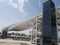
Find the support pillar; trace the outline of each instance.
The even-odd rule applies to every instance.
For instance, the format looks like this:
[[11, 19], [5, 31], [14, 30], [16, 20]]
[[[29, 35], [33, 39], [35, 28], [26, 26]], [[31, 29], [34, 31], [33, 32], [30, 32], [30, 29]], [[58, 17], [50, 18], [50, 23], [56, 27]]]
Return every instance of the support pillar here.
[[7, 32], [9, 31], [3, 30], [2, 33], [2, 39], [8, 38], [7, 37]]

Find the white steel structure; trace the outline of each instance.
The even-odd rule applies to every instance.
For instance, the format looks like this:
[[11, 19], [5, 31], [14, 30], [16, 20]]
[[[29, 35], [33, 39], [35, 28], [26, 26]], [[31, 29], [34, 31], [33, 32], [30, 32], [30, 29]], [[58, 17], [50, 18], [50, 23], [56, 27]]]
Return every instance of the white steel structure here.
[[[21, 31], [32, 28], [31, 39], [31, 43], [35, 45], [39, 44], [42, 45], [42, 17], [43, 15], [42, 14], [38, 14], [38, 15], [32, 18], [21, 23], [17, 23], [7, 27], [2, 30], [7, 30], [8, 31], [10, 30], [13, 31], [11, 30], [16, 31]], [[57, 9], [56, 7], [57, 19], [57, 25], [59, 25], [60, 27], [60, 12], [57, 11], [60, 9], [60, 7], [58, 7]], [[58, 30], [60, 31], [59, 27]]]
[[33, 21], [33, 25], [32, 36], [32, 44], [36, 45], [40, 44], [38, 45], [42, 45], [42, 39], [41, 35], [42, 29], [41, 31], [42, 23], [42, 16], [41, 18], [39, 14], [38, 17], [37, 15]]

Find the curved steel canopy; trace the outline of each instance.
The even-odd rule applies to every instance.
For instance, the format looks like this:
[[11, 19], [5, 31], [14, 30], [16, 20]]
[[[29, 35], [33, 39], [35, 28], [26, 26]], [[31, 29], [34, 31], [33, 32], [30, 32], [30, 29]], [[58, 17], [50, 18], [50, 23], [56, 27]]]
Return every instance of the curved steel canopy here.
[[[15, 31], [20, 31], [32, 28], [32, 21], [38, 16], [42, 17], [42, 14], [38, 14], [38, 15], [32, 18], [21, 23], [19, 23], [13, 24], [3, 29], [3, 30], [7, 30], [10, 31], [8, 30]], [[60, 6], [56, 8], [56, 10], [60, 10]]]

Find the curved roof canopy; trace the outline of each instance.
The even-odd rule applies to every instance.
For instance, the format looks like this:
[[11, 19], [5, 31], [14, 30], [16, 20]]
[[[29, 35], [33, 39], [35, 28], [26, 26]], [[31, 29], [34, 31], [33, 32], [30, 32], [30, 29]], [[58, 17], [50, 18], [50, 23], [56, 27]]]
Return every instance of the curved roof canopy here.
[[41, 17], [42, 14], [38, 14], [38, 15], [33, 17], [30, 19], [26, 20], [21, 23], [19, 23], [13, 24], [3, 29], [3, 30], [7, 31], [5, 30], [12, 31], [20, 31], [30, 29], [32, 28], [32, 21], [37, 17]]
[[[35, 18], [39, 17], [42, 18], [42, 14], [40, 12], [39, 14], [33, 17], [32, 18], [21, 23], [19, 23], [13, 24], [3, 29], [3, 30], [7, 30], [10, 31], [8, 30], [15, 31], [20, 31], [30, 29], [32, 28], [32, 21], [36, 19]], [[57, 7], [56, 10], [59, 10], [60, 8], [60, 7]]]

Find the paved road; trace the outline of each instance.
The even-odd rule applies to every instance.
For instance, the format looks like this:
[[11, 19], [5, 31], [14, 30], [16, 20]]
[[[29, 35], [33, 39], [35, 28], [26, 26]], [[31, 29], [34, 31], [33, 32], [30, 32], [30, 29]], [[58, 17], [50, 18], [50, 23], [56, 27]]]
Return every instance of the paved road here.
[[[32, 45], [31, 42], [27, 41], [22, 41], [9, 39], [0, 39], [0, 45]], [[58, 44], [60, 45], [60, 43]]]
[[33, 45], [28, 41], [19, 41], [8, 39], [0, 39], [0, 45]]

